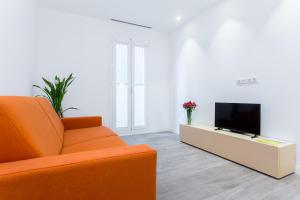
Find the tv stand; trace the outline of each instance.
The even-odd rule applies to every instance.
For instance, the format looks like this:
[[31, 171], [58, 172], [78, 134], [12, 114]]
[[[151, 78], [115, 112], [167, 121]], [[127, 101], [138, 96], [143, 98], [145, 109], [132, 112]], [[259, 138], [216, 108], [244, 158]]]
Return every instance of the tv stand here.
[[221, 130], [217, 130], [213, 127], [198, 125], [180, 125], [180, 141], [199, 148], [224, 158], [253, 169], [278, 179], [282, 178], [295, 172], [296, 154], [296, 145], [292, 143], [284, 142], [275, 145], [271, 143], [264, 143], [264, 140], [269, 139], [260, 136], [256, 139], [252, 139], [247, 136], [226, 131]]
[[247, 133], [241, 131], [233, 130], [232, 129], [228, 130], [221, 128], [216, 128], [213, 130], [218, 131], [228, 131], [234, 133], [243, 135], [251, 137], [251, 139], [257, 138], [258, 136], [259, 135]]
[[247, 136], [251, 138], [252, 139], [259, 137], [257, 136], [259, 135], [248, 133], [247, 133], [240, 131], [234, 130], [230, 130], [230, 132], [239, 134]]

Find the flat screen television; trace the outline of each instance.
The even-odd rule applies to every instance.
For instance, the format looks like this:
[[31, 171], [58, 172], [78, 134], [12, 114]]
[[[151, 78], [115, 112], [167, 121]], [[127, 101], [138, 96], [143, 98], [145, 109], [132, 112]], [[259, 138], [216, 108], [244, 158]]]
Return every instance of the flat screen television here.
[[256, 135], [260, 135], [261, 117], [261, 105], [259, 104], [253, 104], [233, 103], [216, 103], [215, 106], [215, 126], [219, 129], [228, 129], [234, 132], [241, 133], [247, 133]]

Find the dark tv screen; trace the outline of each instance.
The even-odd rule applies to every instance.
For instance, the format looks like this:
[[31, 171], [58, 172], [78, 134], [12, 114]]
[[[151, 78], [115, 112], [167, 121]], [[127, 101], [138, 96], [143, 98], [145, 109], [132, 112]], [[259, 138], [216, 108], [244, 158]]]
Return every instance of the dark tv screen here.
[[251, 104], [231, 103], [216, 103], [215, 106], [215, 127], [224, 129], [228, 129], [234, 131], [245, 133], [249, 133], [253, 134], [260, 135], [261, 110], [261, 105], [259, 104]]

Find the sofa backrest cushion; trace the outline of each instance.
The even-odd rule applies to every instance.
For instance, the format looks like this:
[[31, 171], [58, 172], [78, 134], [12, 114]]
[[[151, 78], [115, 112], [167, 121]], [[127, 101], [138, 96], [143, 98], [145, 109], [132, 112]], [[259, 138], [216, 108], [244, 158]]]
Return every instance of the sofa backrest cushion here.
[[45, 112], [37, 101], [35, 97], [0, 97], [0, 162], [6, 162], [27, 159], [51, 155], [55, 155], [60, 153], [62, 148], [62, 140], [58, 135], [55, 128], [52, 124]]
[[63, 141], [64, 127], [64, 126], [61, 119], [55, 111], [52, 106], [50, 102], [45, 98], [36, 97], [36, 101], [38, 102], [45, 113], [48, 117], [51, 123], [55, 129], [57, 133], [57, 134], [61, 140], [62, 141]]

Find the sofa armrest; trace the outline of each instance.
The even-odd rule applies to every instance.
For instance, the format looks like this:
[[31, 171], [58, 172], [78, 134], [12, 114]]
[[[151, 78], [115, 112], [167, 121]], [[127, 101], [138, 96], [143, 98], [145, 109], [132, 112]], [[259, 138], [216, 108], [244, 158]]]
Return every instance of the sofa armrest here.
[[65, 130], [77, 129], [84, 128], [88, 128], [93, 127], [102, 126], [102, 117], [98, 116], [88, 116], [86, 117], [76, 117], [62, 118], [62, 122], [65, 128]]
[[106, 199], [113, 200], [127, 199], [134, 200], [156, 200], [156, 151], [146, 145], [139, 145], [141, 146], [124, 147], [109, 149], [46, 157], [0, 164], [0, 199], [19, 200], [40, 200], [65, 199], [80, 200], [85, 199], [102, 200]]

